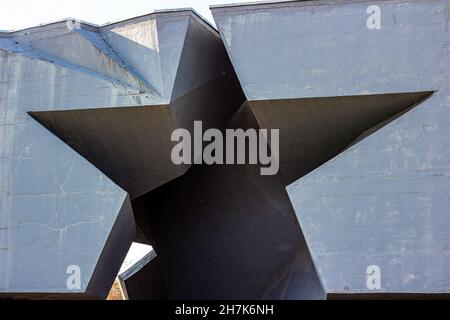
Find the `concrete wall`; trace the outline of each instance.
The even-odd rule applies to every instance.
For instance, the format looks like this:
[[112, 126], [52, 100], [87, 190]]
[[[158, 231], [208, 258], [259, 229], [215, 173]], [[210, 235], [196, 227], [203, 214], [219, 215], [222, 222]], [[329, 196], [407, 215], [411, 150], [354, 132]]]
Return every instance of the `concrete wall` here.
[[[448, 211], [449, 203], [449, 149], [448, 144], [450, 111], [449, 70], [449, 32], [450, 2], [446, 0], [333, 1], [320, 0], [271, 4], [213, 7], [213, 14], [242, 86], [248, 100], [289, 99], [428, 91], [435, 92], [430, 98], [377, 131], [371, 131], [344, 152], [288, 187], [288, 192], [324, 288], [329, 294], [380, 293], [391, 294], [450, 293], [449, 266], [450, 262], [448, 229], [450, 224]], [[381, 269], [381, 289], [370, 291], [366, 284], [366, 270], [369, 265], [378, 265]], [[381, 10], [381, 30], [369, 30], [366, 26], [368, 5], [377, 4]], [[292, 143], [290, 148], [296, 148], [299, 144]]]

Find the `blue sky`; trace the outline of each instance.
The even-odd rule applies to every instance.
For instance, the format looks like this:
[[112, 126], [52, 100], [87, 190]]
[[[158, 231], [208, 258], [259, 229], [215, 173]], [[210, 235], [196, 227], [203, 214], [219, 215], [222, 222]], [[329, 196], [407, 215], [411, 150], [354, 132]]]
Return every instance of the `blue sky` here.
[[[8, 30], [19, 29], [34, 26], [43, 23], [70, 17], [97, 24], [101, 24], [129, 18], [151, 12], [156, 9], [167, 9], [188, 7], [192, 7], [208, 20], [213, 21], [208, 5], [231, 3], [248, 2], [249, 0], [244, 1], [240, 0], [193, 0], [189, 1], [175, 0], [73, 0], [69, 1], [65, 0], [1, 0], [2, 11], [0, 9], [0, 30]], [[258, 0], [250, 0], [254, 2]]]

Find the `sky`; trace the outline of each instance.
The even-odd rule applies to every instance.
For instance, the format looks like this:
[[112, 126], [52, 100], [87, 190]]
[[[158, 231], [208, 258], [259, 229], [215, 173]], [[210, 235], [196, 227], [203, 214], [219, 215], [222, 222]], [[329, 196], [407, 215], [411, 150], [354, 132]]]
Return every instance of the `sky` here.
[[102, 24], [130, 18], [149, 13], [157, 9], [167, 9], [191, 7], [212, 23], [213, 19], [209, 9], [209, 5], [246, 2], [250, 1], [255, 2], [259, 0], [192, 0], [188, 1], [176, 0], [64, 0], [1, 0], [0, 21], [0, 30], [15, 30], [35, 26], [44, 23], [63, 19], [68, 17], [78, 19], [96, 24]]
[[124, 260], [120, 269], [119, 274], [127, 270], [131, 267], [150, 252], [151, 251], [153, 250], [152, 246], [147, 245], [134, 242], [133, 242]]

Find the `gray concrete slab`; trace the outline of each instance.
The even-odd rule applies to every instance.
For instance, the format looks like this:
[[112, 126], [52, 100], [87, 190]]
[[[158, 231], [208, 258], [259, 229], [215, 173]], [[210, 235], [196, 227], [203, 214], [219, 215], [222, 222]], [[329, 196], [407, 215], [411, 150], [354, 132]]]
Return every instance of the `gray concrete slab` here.
[[[382, 297], [422, 297], [428, 294], [448, 295], [449, 290], [449, 201], [448, 160], [449, 78], [449, 44], [448, 21], [450, 4], [449, 0], [391, 0], [375, 3], [368, 1], [319, 0], [213, 7], [212, 12], [247, 99], [258, 104], [270, 104], [270, 100], [356, 96], [412, 92], [435, 92], [417, 107], [388, 123], [384, 122], [367, 131], [347, 147], [345, 151], [305, 176], [299, 171], [298, 180], [287, 189], [321, 281], [329, 298]], [[376, 30], [367, 29], [368, 7], [375, 4], [379, 6], [381, 15], [381, 28]], [[381, 271], [381, 285], [379, 289], [368, 286], [367, 267], [377, 265]], [[284, 117], [281, 125], [285, 127], [302, 120]], [[283, 110], [274, 108], [271, 119], [282, 117]], [[291, 138], [290, 147], [294, 149], [300, 145]], [[311, 120], [310, 126], [321, 126], [320, 122]], [[317, 114], [323, 111], [324, 106], [318, 106]]]
[[379, 95], [372, 95], [276, 100], [251, 101], [247, 103], [255, 115], [261, 128], [280, 130], [279, 147], [280, 169], [286, 179], [286, 184], [290, 184], [302, 176], [317, 168], [340, 153], [359, 136], [380, 123], [386, 124], [397, 116], [415, 106], [429, 96], [431, 92], [417, 92], [415, 93], [406, 93]]
[[[158, 98], [152, 90], [132, 97], [135, 101], [127, 106], [106, 106], [100, 109], [86, 108], [74, 110], [42, 111], [30, 112], [31, 115], [111, 178], [135, 198], [183, 174], [190, 167], [186, 165], [181, 166], [173, 164], [170, 157], [172, 148], [171, 135], [175, 128], [186, 128], [192, 131], [194, 120], [201, 120], [205, 129], [212, 127], [223, 127], [241, 103], [242, 95], [238, 82], [217, 32], [198, 18], [190, 11], [173, 11], [166, 13], [157, 13], [104, 27], [90, 39], [98, 48], [99, 36], [108, 46], [109, 50], [120, 57], [123, 66], [129, 66], [135, 70], [134, 74], [140, 74], [139, 79], [157, 89]], [[90, 51], [86, 51], [88, 62], [99, 58], [90, 56]], [[99, 64], [103, 67], [111, 65], [108, 60]], [[74, 41], [71, 34], [68, 39], [69, 44]]]
[[120, 284], [121, 289], [127, 300], [163, 300], [167, 299], [167, 294], [164, 281], [161, 270], [159, 259], [153, 250], [118, 275], [118, 279]]
[[364, 293], [374, 292], [366, 284], [366, 269], [373, 264], [379, 266], [381, 271], [381, 286], [376, 292], [398, 294], [449, 293], [448, 275], [449, 251], [448, 226], [449, 222], [448, 207], [448, 190], [446, 154], [445, 129], [438, 135], [435, 130], [427, 130], [427, 124], [434, 123], [435, 128], [446, 128], [440, 124], [447, 109], [442, 103], [442, 96], [437, 94], [412, 111], [356, 144], [334, 159], [288, 187], [288, 191], [316, 264], [320, 269], [321, 278], [329, 294]]
[[[134, 226], [130, 202], [125, 191], [119, 187], [92, 165], [29, 116], [27, 112], [59, 101], [62, 107], [74, 106], [79, 101], [65, 91], [57, 88], [58, 71], [81, 82], [69, 88], [74, 92], [88, 93], [93, 91], [83, 91], [83, 84], [89, 81], [92, 87], [100, 86], [104, 87], [90, 103], [95, 104], [109, 101], [113, 85], [102, 79], [96, 79], [86, 74], [25, 56], [18, 53], [2, 50], [0, 57], [1, 62], [0, 131], [0, 186], [0, 241], [2, 249], [0, 253], [0, 291], [2, 296], [17, 297], [51, 296], [56, 293], [62, 296], [102, 297], [102, 293], [110, 289], [99, 279], [108, 278], [108, 273], [95, 271], [97, 265], [108, 259], [112, 273], [119, 266], [125, 253], [119, 246], [112, 256], [105, 251], [109, 240], [118, 237], [125, 242], [133, 240]], [[72, 264], [80, 268], [80, 287], [67, 287], [68, 269]], [[120, 230], [115, 227], [119, 220], [127, 221]], [[118, 101], [126, 99], [118, 97]]]
[[[82, 23], [73, 30], [73, 24], [63, 21], [0, 35], [0, 249], [0, 296], [22, 298], [105, 298], [128, 248], [135, 235], [135, 225], [130, 200], [184, 173], [188, 167], [175, 167], [170, 160], [171, 133], [177, 126], [188, 127], [191, 120], [203, 120], [211, 125], [224, 125], [241, 103], [242, 95], [223, 46], [216, 31], [194, 12], [189, 9], [156, 13], [100, 27]], [[67, 286], [67, 268], [74, 265], [81, 269], [81, 285], [73, 290]]]

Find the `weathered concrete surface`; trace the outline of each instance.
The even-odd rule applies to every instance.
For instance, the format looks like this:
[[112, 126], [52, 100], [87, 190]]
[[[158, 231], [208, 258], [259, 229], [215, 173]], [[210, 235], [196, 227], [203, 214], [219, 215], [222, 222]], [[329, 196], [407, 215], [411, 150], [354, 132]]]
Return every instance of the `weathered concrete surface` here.
[[[450, 240], [448, 231], [450, 224], [449, 206], [450, 172], [448, 136], [450, 132], [449, 48], [450, 38], [448, 30], [450, 6], [449, 0], [392, 0], [375, 3], [371, 1], [342, 1], [321, 0], [213, 8], [213, 14], [247, 99], [259, 104], [269, 100], [351, 96], [413, 92], [435, 92], [432, 96], [410, 111], [378, 130], [370, 130], [341, 154], [288, 187], [288, 192], [325, 291], [330, 298], [360, 293], [382, 297], [435, 293], [448, 294], [450, 290]], [[370, 291], [366, 284], [366, 270], [369, 265], [378, 265], [381, 270], [381, 289]], [[381, 10], [381, 30], [369, 30], [366, 26], [368, 5], [377, 4]], [[299, 145], [292, 141], [291, 149]]]
[[[320, 270], [322, 280], [329, 294], [360, 292], [371, 292], [366, 286], [366, 268], [371, 265], [378, 265], [381, 269], [382, 286], [379, 292], [396, 293], [449, 293], [450, 287], [448, 273], [450, 241], [448, 230], [450, 220], [448, 208], [449, 202], [449, 182], [448, 145], [445, 132], [446, 125], [439, 124], [447, 111], [446, 102], [436, 95], [414, 110], [350, 148], [336, 158], [287, 188], [311, 251]], [[436, 135], [438, 128], [443, 135]], [[433, 119], [433, 114], [439, 117]]]
[[[78, 29], [67, 28], [74, 25], [65, 21], [0, 35], [0, 294], [9, 297], [58, 297], [105, 298], [129, 246], [135, 235], [135, 226], [128, 193], [132, 199], [184, 173], [188, 167], [176, 167], [170, 160], [170, 133], [179, 126], [190, 128], [192, 120], [203, 120], [205, 126], [222, 127], [242, 102], [242, 94], [218, 33], [191, 10], [179, 10], [152, 14], [102, 27], [81, 23]], [[81, 287], [73, 291], [66, 286], [66, 268], [75, 264], [81, 269]]]
[[[157, 13], [101, 27], [83, 24], [77, 30], [67, 29], [66, 21], [12, 33], [0, 33], [0, 297], [42, 297], [105, 298], [135, 231], [129, 193], [142, 231], [158, 252], [164, 285], [170, 298], [243, 298], [302, 299], [338, 298], [354, 296], [394, 297], [450, 294], [449, 181], [450, 174], [449, 121], [449, 0], [391, 0], [380, 2], [382, 25], [380, 30], [366, 29], [367, 9], [371, 1], [318, 0], [271, 4], [228, 6], [213, 9], [226, 48], [235, 67], [247, 100], [230, 125], [245, 128], [281, 128], [281, 172], [275, 177], [262, 177], [257, 166], [196, 166], [180, 177], [189, 167], [175, 167], [169, 159], [171, 131], [182, 126], [190, 129], [194, 120], [203, 120], [204, 127], [222, 127], [244, 100], [217, 32], [189, 10]], [[381, 268], [381, 289], [370, 291], [366, 284], [366, 268], [372, 264]], [[66, 286], [67, 266], [80, 266], [81, 287], [73, 291]], [[298, 178], [288, 189], [289, 198], [283, 187]], [[144, 278], [154, 273], [141, 269]]]
[[[369, 30], [366, 26], [368, 6], [375, 3], [364, 0], [319, 0], [315, 1], [293, 1], [265, 4], [212, 7], [212, 13], [239, 79], [248, 100], [257, 100], [339, 96], [424, 91], [432, 91], [436, 89], [435, 83], [443, 80], [442, 68], [443, 56], [448, 50], [446, 46], [434, 50], [426, 44], [446, 44], [447, 0], [420, 0], [416, 1], [400, 0], [390, 0], [379, 3], [382, 13], [382, 30]], [[439, 21], [439, 25], [432, 24]]]

